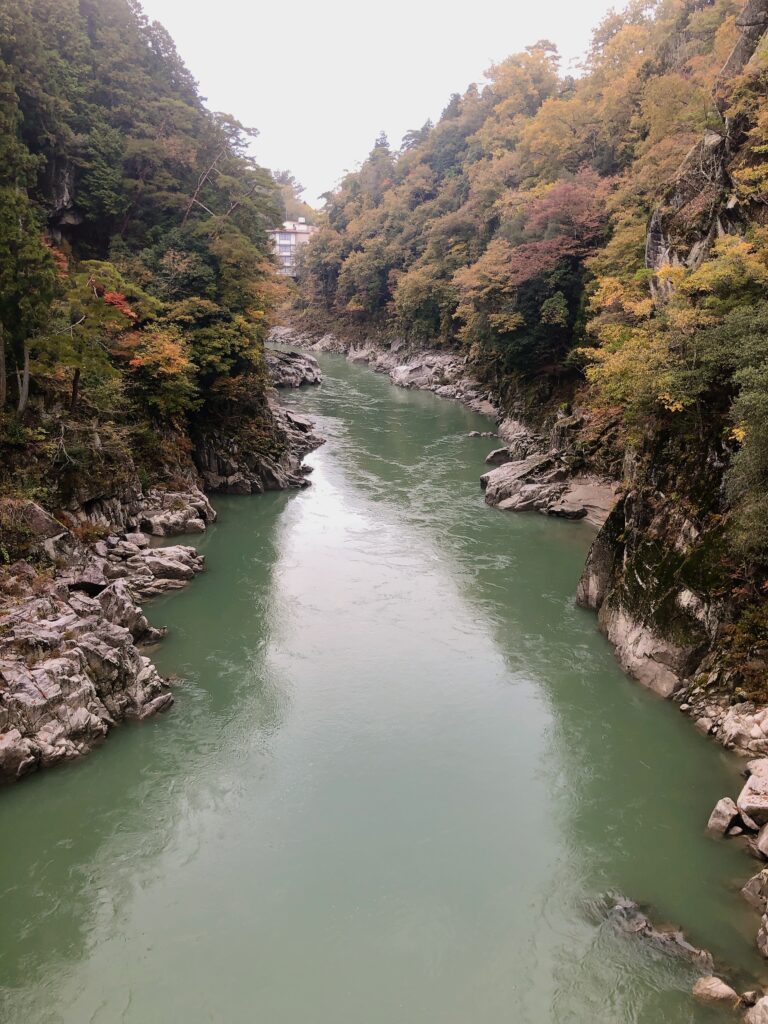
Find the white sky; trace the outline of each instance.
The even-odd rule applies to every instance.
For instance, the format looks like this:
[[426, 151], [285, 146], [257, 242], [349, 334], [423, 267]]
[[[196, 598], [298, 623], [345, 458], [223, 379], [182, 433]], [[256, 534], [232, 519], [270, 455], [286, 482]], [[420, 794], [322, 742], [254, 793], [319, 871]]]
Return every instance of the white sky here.
[[480, 81], [486, 67], [544, 37], [556, 42], [566, 63], [585, 52], [593, 28], [611, 7], [623, 5], [622, 0], [401, 0], [369, 4], [360, 0], [171, 0], [144, 0], [145, 13], [167, 27], [212, 109], [224, 111], [261, 131], [254, 150], [259, 162], [272, 169], [289, 168], [306, 187], [305, 200], [319, 206], [318, 198], [367, 155], [379, 131], [386, 131], [394, 147], [407, 130], [420, 127], [429, 116], [436, 121], [452, 92], [463, 92], [471, 81]]

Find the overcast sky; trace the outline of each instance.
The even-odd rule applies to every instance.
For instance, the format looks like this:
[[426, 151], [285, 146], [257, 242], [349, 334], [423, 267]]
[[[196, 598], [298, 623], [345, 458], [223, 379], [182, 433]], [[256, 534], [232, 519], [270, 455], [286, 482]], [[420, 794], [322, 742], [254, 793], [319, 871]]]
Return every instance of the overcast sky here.
[[387, 0], [376, 4], [347, 0], [144, 0], [146, 15], [165, 24], [213, 110], [225, 111], [260, 131], [254, 154], [269, 169], [289, 168], [306, 187], [305, 199], [316, 206], [319, 195], [333, 187], [345, 170], [354, 168], [367, 154], [380, 130], [397, 146], [405, 132], [439, 116], [452, 92], [463, 92], [492, 63], [544, 37], [556, 42], [566, 63], [585, 52], [592, 29], [612, 6], [623, 6], [622, 0], [481, 0]]

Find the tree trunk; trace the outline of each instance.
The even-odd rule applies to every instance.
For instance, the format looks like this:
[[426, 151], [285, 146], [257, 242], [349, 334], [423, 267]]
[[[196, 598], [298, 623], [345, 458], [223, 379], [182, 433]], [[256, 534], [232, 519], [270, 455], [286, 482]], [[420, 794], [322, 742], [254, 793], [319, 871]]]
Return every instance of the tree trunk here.
[[30, 377], [30, 347], [28, 343], [25, 343], [23, 349], [23, 371], [20, 382], [19, 395], [18, 412], [19, 416], [24, 414], [28, 402]]
[[7, 378], [5, 354], [5, 339], [3, 327], [0, 324], [0, 413], [4, 409], [7, 398]]
[[71, 390], [70, 414], [74, 414], [77, 406], [79, 394], [79, 387], [81, 375], [81, 371], [80, 367], [76, 367], [74, 371]]

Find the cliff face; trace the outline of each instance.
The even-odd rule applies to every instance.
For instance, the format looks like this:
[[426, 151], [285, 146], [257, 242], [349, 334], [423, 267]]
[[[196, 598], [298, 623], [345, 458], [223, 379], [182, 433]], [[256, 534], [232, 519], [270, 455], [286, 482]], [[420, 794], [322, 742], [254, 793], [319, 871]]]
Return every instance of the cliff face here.
[[0, 783], [16, 781], [29, 773], [83, 756], [103, 741], [114, 727], [127, 720], [141, 720], [170, 708], [174, 700], [169, 681], [161, 677], [142, 648], [159, 641], [164, 634], [150, 626], [138, 602], [185, 586], [204, 570], [204, 558], [186, 544], [155, 546], [155, 538], [203, 533], [217, 516], [198, 484], [198, 468], [209, 491], [246, 494], [307, 485], [301, 457], [320, 443], [310, 422], [271, 403], [275, 448], [239, 442], [232, 428], [218, 437], [206, 433], [185, 461], [178, 454], [182, 447], [175, 439], [175, 457], [160, 488], [144, 485], [128, 452], [119, 480], [110, 481], [103, 464], [100, 477], [70, 479], [65, 506], [54, 517], [29, 499], [0, 498], [0, 548], [6, 562], [19, 555], [21, 560], [0, 568]]
[[[674, 696], [698, 721], [703, 730], [718, 735], [725, 743], [753, 752], [766, 750], [761, 725], [753, 718], [766, 698], [766, 662], [762, 626], [764, 579], [760, 566], [739, 565], [728, 546], [725, 525], [730, 508], [724, 482], [732, 454], [718, 433], [720, 418], [714, 414], [702, 424], [702, 435], [695, 443], [664, 430], [650, 437], [636, 456], [629, 460], [623, 496], [593, 544], [578, 590], [578, 602], [597, 611], [601, 628], [616, 648], [621, 664], [644, 684], [665, 697]], [[748, 230], [753, 211], [738, 202], [731, 168], [740, 161], [745, 135], [741, 119], [725, 119], [725, 134], [710, 132], [693, 148], [650, 221], [646, 249], [646, 265], [656, 273], [651, 283], [657, 302], [663, 304], [672, 287], [663, 272], [671, 266], [699, 267], [718, 238]], [[726, 110], [730, 81], [746, 67], [768, 28], [768, 1], [750, 0], [737, 20], [740, 36], [718, 79], [716, 97], [722, 112]]]

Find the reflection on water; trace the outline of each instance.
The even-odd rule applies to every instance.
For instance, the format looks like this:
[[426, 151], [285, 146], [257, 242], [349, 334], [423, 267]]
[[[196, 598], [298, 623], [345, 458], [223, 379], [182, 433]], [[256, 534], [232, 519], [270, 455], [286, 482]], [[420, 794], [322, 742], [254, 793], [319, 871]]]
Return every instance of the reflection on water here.
[[691, 970], [595, 922], [585, 908], [596, 894], [614, 890], [648, 903], [746, 976], [761, 970], [751, 946], [756, 923], [730, 890], [751, 868], [734, 848], [705, 839], [702, 826], [715, 799], [735, 788], [735, 764], [664, 704], [623, 677], [589, 614], [574, 607], [572, 594], [592, 534], [587, 526], [488, 510], [476, 485], [489, 444], [465, 435], [488, 423], [451, 402], [392, 388], [385, 379], [328, 356], [324, 386], [288, 399], [317, 418], [329, 444], [314, 455], [314, 486], [305, 493], [219, 500], [220, 523], [199, 541], [210, 570], [187, 590], [152, 604], [151, 618], [173, 630], [156, 655], [161, 668], [186, 678], [170, 716], [116, 733], [103, 750], [72, 768], [43, 775], [1, 795], [0, 1019], [6, 1022], [286, 1022], [426, 1022], [685, 1022], [711, 1019], [690, 1003]]

